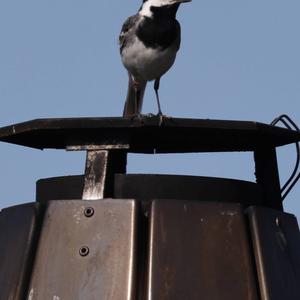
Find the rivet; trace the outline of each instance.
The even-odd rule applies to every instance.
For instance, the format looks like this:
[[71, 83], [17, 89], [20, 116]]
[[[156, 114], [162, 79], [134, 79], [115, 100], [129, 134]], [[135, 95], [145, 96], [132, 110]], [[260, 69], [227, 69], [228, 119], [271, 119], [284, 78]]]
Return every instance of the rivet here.
[[84, 257], [85, 255], [86, 257], [89, 253], [89, 248], [86, 246], [84, 246], [79, 249], [79, 254]]
[[86, 217], [92, 217], [94, 214], [94, 209], [91, 207], [87, 207], [86, 209], [85, 207], [84, 214]]

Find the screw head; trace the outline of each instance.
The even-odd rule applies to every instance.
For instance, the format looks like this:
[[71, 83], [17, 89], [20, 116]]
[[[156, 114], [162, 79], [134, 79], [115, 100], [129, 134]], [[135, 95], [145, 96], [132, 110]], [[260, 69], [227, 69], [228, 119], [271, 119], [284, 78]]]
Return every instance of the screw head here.
[[84, 214], [86, 217], [92, 217], [94, 214], [94, 209], [91, 207], [87, 207], [86, 209], [85, 207]]
[[83, 257], [87, 256], [89, 253], [89, 248], [86, 246], [82, 246], [79, 250], [79, 254]]

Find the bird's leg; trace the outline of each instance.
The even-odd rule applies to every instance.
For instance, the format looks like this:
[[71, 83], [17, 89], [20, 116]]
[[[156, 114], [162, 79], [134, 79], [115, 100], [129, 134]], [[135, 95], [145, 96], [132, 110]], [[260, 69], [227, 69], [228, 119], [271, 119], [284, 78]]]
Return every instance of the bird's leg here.
[[159, 124], [159, 126], [161, 126], [163, 122], [163, 115], [160, 104], [158, 91], [159, 89], [160, 82], [160, 78], [157, 78], [154, 82], [154, 88], [156, 96], [158, 108]]
[[155, 80], [154, 84], [154, 88], [156, 96], [158, 108], [158, 115], [163, 115], [161, 109], [159, 98], [159, 94], [158, 93], [160, 82], [160, 78], [159, 78]]

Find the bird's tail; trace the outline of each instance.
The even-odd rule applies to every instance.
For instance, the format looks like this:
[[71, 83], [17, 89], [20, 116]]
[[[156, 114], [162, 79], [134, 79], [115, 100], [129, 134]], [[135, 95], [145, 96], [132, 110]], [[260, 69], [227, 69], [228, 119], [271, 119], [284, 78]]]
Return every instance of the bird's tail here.
[[125, 104], [123, 113], [123, 117], [134, 116], [140, 114], [142, 109], [143, 99], [146, 86], [147, 82], [145, 81], [139, 81], [139, 87], [137, 91], [136, 90], [133, 85], [132, 75], [131, 77], [129, 73], [129, 79], [127, 96]]

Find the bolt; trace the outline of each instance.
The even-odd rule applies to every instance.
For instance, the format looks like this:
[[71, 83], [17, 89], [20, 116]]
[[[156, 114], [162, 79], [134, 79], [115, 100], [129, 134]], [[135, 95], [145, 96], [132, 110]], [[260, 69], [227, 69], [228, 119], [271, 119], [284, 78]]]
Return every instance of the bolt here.
[[92, 217], [94, 214], [94, 209], [91, 207], [87, 207], [86, 209], [85, 207], [84, 214], [86, 217]]
[[79, 254], [84, 257], [85, 255], [86, 257], [89, 253], [89, 248], [86, 246], [84, 246], [79, 249]]

